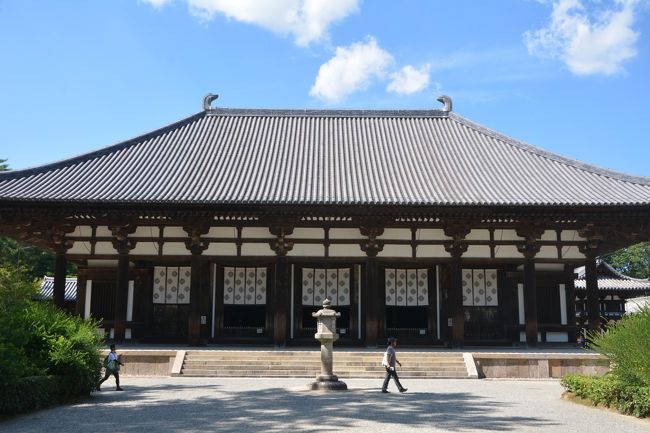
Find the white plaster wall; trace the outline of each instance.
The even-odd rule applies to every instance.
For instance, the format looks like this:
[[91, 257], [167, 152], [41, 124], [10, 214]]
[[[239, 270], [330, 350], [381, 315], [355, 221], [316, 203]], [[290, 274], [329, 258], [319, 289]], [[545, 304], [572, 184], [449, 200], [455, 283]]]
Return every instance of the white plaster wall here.
[[467, 258], [490, 258], [491, 256], [490, 251], [490, 247], [486, 245], [470, 245], [467, 250], [462, 257]]
[[184, 242], [165, 242], [163, 248], [163, 255], [166, 256], [178, 255], [183, 256], [191, 255], [191, 253], [186, 247]]
[[97, 242], [95, 246], [95, 254], [117, 254], [117, 252], [113, 246], [111, 242]]
[[490, 239], [490, 234], [489, 230], [485, 229], [475, 229], [470, 231], [470, 233], [466, 236], [465, 240], [476, 240], [489, 241]]
[[329, 231], [329, 240], [338, 239], [361, 239], [366, 237], [361, 235], [360, 230], [355, 228], [334, 228]]
[[568, 333], [566, 332], [546, 332], [546, 341], [555, 343], [556, 342], [561, 343], [568, 342]]
[[562, 248], [562, 258], [565, 259], [581, 259], [585, 258], [585, 255], [580, 252], [577, 246], [566, 246]]
[[242, 230], [242, 238], [275, 238], [275, 236], [271, 233], [267, 227], [244, 227]]
[[445, 235], [443, 229], [418, 229], [416, 233], [416, 240], [447, 240], [452, 238]]
[[554, 246], [542, 246], [539, 251], [535, 257], [536, 258], [542, 258], [557, 259], [558, 257], [558, 251], [556, 247]]
[[250, 243], [242, 245], [242, 250], [241, 252], [242, 256], [274, 256], [275, 252], [273, 251], [268, 243]]
[[159, 238], [159, 228], [152, 226], [139, 226], [133, 234], [129, 235], [129, 237], [154, 238]]
[[73, 236], [86, 237], [91, 237], [92, 235], [92, 227], [90, 226], [76, 226], [74, 234], [73, 232]]
[[564, 241], [579, 241], [583, 239], [579, 236], [577, 231], [573, 230], [563, 230], [561, 233], [561, 240]]
[[496, 229], [494, 233], [494, 240], [497, 241], [503, 240], [504, 241], [513, 240], [517, 241], [525, 239], [517, 235], [515, 230], [507, 229]]
[[232, 256], [237, 256], [237, 248], [235, 243], [221, 243], [211, 242], [208, 247], [203, 253], [203, 255], [211, 255]]
[[366, 253], [363, 252], [358, 244], [334, 244], [329, 246], [329, 257], [366, 257]]
[[236, 239], [237, 235], [237, 231], [235, 227], [211, 227], [205, 237], [222, 238], [231, 238]]
[[296, 239], [325, 239], [325, 233], [324, 229], [320, 228], [295, 228], [292, 234], [287, 238]]
[[557, 234], [555, 230], [547, 230], [542, 234], [541, 239], [541, 240], [546, 241], [557, 241]]
[[385, 229], [383, 234], [377, 237], [377, 239], [392, 240], [404, 240], [411, 241], [411, 229]]
[[96, 236], [99, 237], [112, 237], [112, 233], [108, 228], [107, 226], [98, 226], [96, 230]]
[[[516, 246], [512, 245], [499, 245], [495, 247], [495, 258], [523, 258], [522, 254], [518, 252]], [[496, 235], [495, 238], [496, 240]]]
[[416, 249], [416, 257], [421, 258], [450, 258], [450, 253], [446, 252], [443, 245], [419, 245]]
[[153, 242], [145, 242], [139, 241], [134, 249], [130, 251], [129, 255], [156, 255], [159, 253], [158, 248], [158, 244]]
[[411, 246], [407, 245], [384, 245], [383, 250], [378, 253], [378, 257], [412, 257], [412, 250]]
[[563, 271], [564, 269], [564, 265], [560, 263], [536, 263], [535, 265], [535, 269], [537, 270], [552, 271]]
[[288, 252], [288, 256], [317, 257], [321, 258], [325, 257], [325, 249], [324, 245], [320, 244], [295, 244], [292, 250]]
[[105, 268], [109, 267], [117, 269], [118, 264], [118, 260], [111, 260], [93, 259], [89, 259], [88, 261], [87, 259], [88, 265], [88, 267], [100, 267]]
[[169, 227], [165, 227], [164, 230], [164, 236], [167, 237], [180, 237], [184, 238], [188, 237], [188, 235], [186, 231], [181, 227], [175, 226], [171, 226]]
[[75, 241], [72, 247], [68, 250], [68, 254], [79, 254], [90, 255], [91, 249], [91, 243], [89, 242]]

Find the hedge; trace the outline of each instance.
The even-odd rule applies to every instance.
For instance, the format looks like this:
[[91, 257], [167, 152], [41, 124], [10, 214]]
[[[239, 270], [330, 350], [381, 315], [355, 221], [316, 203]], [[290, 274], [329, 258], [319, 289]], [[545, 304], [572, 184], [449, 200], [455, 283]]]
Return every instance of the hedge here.
[[33, 376], [21, 378], [11, 383], [0, 384], [0, 415], [8, 415], [26, 412], [70, 401], [76, 400], [81, 396], [90, 394], [80, 389], [80, 383], [73, 378], [62, 376]]
[[562, 380], [562, 385], [570, 392], [597, 405], [601, 405], [618, 410], [622, 413], [639, 417], [646, 417], [650, 416], [650, 387], [644, 386], [631, 385], [626, 382], [611, 375], [602, 377], [598, 377], [575, 375], [567, 375]]

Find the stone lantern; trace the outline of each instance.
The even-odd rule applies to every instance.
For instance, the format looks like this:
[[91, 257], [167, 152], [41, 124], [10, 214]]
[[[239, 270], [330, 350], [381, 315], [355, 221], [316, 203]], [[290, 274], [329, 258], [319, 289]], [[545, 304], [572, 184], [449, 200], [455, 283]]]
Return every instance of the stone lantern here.
[[341, 315], [330, 308], [331, 302], [329, 299], [325, 299], [322, 309], [311, 315], [317, 319], [317, 331], [315, 335], [316, 339], [321, 342], [321, 374], [317, 376], [315, 381], [309, 386], [313, 390], [347, 390], [347, 385], [343, 382], [338, 380], [337, 376], [333, 374], [333, 343], [340, 337], [336, 332], [336, 319]]

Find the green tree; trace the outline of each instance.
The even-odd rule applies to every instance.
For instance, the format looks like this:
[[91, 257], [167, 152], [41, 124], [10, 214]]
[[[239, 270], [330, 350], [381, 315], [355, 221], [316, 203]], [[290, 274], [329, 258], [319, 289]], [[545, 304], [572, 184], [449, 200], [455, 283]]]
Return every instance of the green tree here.
[[608, 255], [604, 257], [605, 261], [621, 273], [636, 278], [650, 278], [650, 243], [644, 242], [627, 247]]
[[[39, 279], [46, 275], [52, 276], [54, 274], [55, 262], [53, 254], [40, 248], [24, 244], [11, 238], [0, 236], [0, 266], [11, 270], [23, 267], [25, 276], [30, 280]], [[0, 171], [5, 171], [9, 169], [6, 159], [0, 159]], [[74, 275], [76, 272], [74, 265], [68, 264], [67, 275]]]

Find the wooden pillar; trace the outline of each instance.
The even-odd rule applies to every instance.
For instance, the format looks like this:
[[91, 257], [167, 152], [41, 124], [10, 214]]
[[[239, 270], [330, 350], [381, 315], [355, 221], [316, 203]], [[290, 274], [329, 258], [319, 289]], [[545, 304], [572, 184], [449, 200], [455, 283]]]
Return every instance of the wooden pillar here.
[[598, 290], [597, 269], [596, 257], [598, 256], [601, 250], [601, 245], [605, 238], [605, 232], [594, 224], [590, 223], [577, 231], [581, 237], [586, 239], [586, 244], [579, 246], [580, 251], [585, 255], [585, 272], [586, 294], [586, 306], [588, 325], [588, 330], [592, 332], [599, 330], [601, 326], [600, 315], [600, 306]]
[[87, 270], [85, 267], [77, 266], [77, 288], [75, 308], [75, 313], [77, 316], [84, 317], [85, 309], [86, 292]]
[[365, 267], [365, 289], [363, 290], [364, 298], [362, 304], [365, 308], [365, 343], [367, 347], [378, 347], [378, 342], [379, 322], [378, 318], [379, 298], [377, 295], [378, 289], [378, 266], [376, 257], [367, 257]]
[[290, 284], [289, 269], [288, 261], [286, 256], [277, 256], [275, 267], [275, 281], [274, 296], [272, 304], [273, 306], [273, 342], [276, 347], [285, 347], [287, 341], [288, 317]]
[[55, 269], [53, 289], [53, 303], [59, 308], [65, 308], [65, 291], [67, 268], [67, 260], [66, 253], [73, 245], [73, 241], [67, 240], [66, 235], [74, 230], [74, 226], [63, 224], [54, 224], [46, 232], [46, 237], [52, 246], [55, 252]]
[[195, 346], [205, 344], [201, 337], [201, 301], [203, 297], [201, 280], [203, 259], [201, 254], [209, 247], [209, 242], [201, 239], [201, 236], [209, 232], [209, 223], [204, 221], [199, 221], [184, 225], [183, 228], [188, 234], [188, 238], [185, 242], [186, 247], [191, 253], [190, 299], [188, 323], [188, 345]]
[[534, 255], [531, 257], [525, 257], [524, 262], [524, 279], [523, 283], [524, 287], [524, 300], [525, 322], [526, 337], [527, 345], [531, 347], [537, 346], [538, 340], [537, 296], [535, 269]]
[[66, 248], [58, 248], [55, 257], [55, 271], [54, 275], [53, 298], [54, 304], [59, 308], [63, 309], [65, 305], [65, 295], [66, 277], [67, 269]]
[[468, 245], [464, 239], [471, 231], [471, 225], [467, 222], [449, 222], [444, 228], [445, 235], [454, 239], [444, 243], [445, 250], [451, 255], [450, 272], [450, 285], [448, 293], [448, 306], [449, 316], [452, 320], [452, 325], [451, 346], [458, 348], [464, 346], [464, 310], [462, 301], [463, 297], [462, 292], [462, 255], [467, 251]]
[[575, 274], [573, 265], [565, 265], [566, 281], [566, 297], [567, 325], [572, 326], [568, 332], [568, 341], [573, 342], [577, 341], [577, 331], [575, 325], [577, 325], [576, 310]]
[[367, 347], [377, 347], [379, 342], [379, 329], [380, 325], [379, 316], [380, 301], [383, 301], [383, 297], [378, 296], [379, 290], [380, 279], [378, 268], [377, 255], [383, 248], [383, 243], [375, 239], [382, 234], [384, 229], [378, 226], [376, 221], [369, 221], [359, 228], [362, 235], [367, 236], [367, 240], [361, 242], [360, 247], [367, 255], [366, 263], [365, 276], [364, 298], [362, 304], [365, 308], [365, 343]]
[[114, 237], [112, 243], [118, 254], [117, 285], [115, 295], [114, 328], [114, 341], [120, 343], [124, 341], [126, 328], [126, 317], [128, 297], [129, 267], [129, 251], [135, 247], [136, 241], [130, 239], [126, 236], [135, 232], [136, 227], [128, 224], [121, 225], [110, 225], [109, 227]]
[[288, 321], [290, 304], [289, 296], [290, 290], [290, 267], [286, 255], [293, 247], [293, 242], [287, 241], [284, 237], [293, 233], [293, 226], [286, 224], [277, 224], [269, 226], [269, 231], [276, 236], [275, 240], [270, 242], [270, 247], [276, 254], [274, 295], [271, 304], [272, 308], [273, 328], [273, 342], [276, 347], [282, 347], [286, 346], [289, 325]]
[[452, 347], [460, 348], [464, 346], [464, 315], [462, 289], [462, 265], [461, 254], [453, 255], [450, 269], [451, 273], [450, 281], [451, 285], [449, 295], [449, 309], [452, 320], [452, 332], [451, 341]]
[[200, 311], [201, 289], [201, 266], [202, 262], [201, 251], [192, 250], [191, 263], [190, 292], [190, 300], [189, 307], [190, 307], [188, 323], [188, 344], [194, 346], [201, 345], [201, 330]]
[[537, 292], [536, 287], [535, 255], [539, 252], [541, 247], [538, 242], [545, 230], [538, 221], [522, 221], [517, 228], [517, 235], [525, 238], [525, 242], [517, 246], [518, 250], [524, 257], [524, 277], [523, 281], [525, 325], [527, 345], [531, 347], [537, 346], [538, 342]]
[[597, 331], [601, 327], [600, 318], [600, 306], [598, 289], [597, 270], [597, 265], [595, 257], [588, 255], [585, 261], [585, 279], [586, 287], [587, 309], [588, 327], [589, 331]]

